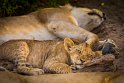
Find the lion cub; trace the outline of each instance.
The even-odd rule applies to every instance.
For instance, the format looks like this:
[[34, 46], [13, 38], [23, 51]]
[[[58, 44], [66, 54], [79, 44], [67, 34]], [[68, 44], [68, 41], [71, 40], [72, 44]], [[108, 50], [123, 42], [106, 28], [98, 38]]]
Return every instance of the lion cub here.
[[[39, 75], [44, 73], [71, 73], [72, 71], [71, 67], [69, 66], [72, 65], [79, 64], [83, 64], [83, 60], [82, 59], [84, 58], [82, 50], [82, 45], [84, 44], [80, 44], [76, 45], [70, 38], [65, 38], [64, 41], [54, 40], [55, 41], [50, 40], [46, 41], [26, 40], [12, 40], [2, 44], [0, 47], [0, 60], [6, 60], [12, 62], [15, 66], [16, 72], [19, 73], [30, 75]], [[30, 64], [32, 67], [27, 66], [27, 64]]]

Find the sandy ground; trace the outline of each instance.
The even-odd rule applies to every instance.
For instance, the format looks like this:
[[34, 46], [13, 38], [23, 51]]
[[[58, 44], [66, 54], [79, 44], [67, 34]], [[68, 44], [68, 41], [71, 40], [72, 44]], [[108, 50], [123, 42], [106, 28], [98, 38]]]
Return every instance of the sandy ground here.
[[[114, 65], [118, 68], [115, 70], [114, 66], [113, 68], [111, 64], [112, 63], [108, 64], [108, 63], [104, 65], [97, 65], [83, 69], [82, 71], [118, 71], [120, 72], [124, 71], [124, 0], [91, 0], [93, 1], [89, 0], [75, 0], [78, 1], [74, 3], [76, 3], [76, 6], [87, 7], [92, 8], [96, 8], [101, 10], [105, 13], [107, 18], [105, 22], [99, 27], [96, 29], [92, 31], [97, 34], [98, 34], [98, 35], [101, 41], [102, 40], [107, 39], [109, 38], [114, 40], [118, 46], [119, 48], [119, 55], [115, 61], [114, 60]], [[101, 5], [102, 4], [104, 5]]]

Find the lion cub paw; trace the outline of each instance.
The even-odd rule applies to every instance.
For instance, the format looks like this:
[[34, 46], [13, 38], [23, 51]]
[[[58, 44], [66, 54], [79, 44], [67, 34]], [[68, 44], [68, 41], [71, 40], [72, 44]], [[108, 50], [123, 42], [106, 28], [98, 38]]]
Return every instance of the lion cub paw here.
[[17, 72], [22, 74], [29, 75], [39, 75], [44, 74], [44, 71], [42, 69], [36, 68], [23, 67], [18, 67], [17, 70]]
[[72, 73], [72, 69], [70, 68], [66, 68], [68, 69], [64, 69], [60, 71], [59, 70], [59, 74], [65, 74]]

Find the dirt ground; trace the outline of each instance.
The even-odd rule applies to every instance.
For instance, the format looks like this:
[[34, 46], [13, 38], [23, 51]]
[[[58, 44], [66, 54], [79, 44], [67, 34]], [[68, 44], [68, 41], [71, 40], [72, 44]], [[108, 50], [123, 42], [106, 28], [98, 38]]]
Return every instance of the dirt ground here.
[[105, 22], [100, 26], [96, 29], [92, 31], [97, 34], [98, 34], [98, 35], [101, 41], [102, 40], [109, 38], [114, 40], [118, 46], [119, 48], [119, 55], [114, 62], [114, 64], [117, 68], [116, 70], [115, 70], [114, 66], [113, 67], [111, 63], [107, 63], [103, 65], [93, 65], [95, 66], [85, 68], [82, 70], [80, 71], [115, 71], [123, 72], [124, 70], [124, 43], [123, 45], [124, 41], [124, 0], [75, 0], [76, 6], [87, 7], [92, 8], [96, 8], [101, 10], [105, 13], [107, 18]]

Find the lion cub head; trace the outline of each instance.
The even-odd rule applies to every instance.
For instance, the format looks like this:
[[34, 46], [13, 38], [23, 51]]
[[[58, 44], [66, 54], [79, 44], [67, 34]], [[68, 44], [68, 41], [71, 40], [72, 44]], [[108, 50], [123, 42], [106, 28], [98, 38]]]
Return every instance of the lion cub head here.
[[75, 42], [69, 38], [65, 38], [64, 40], [64, 44], [65, 50], [69, 53], [71, 61], [72, 64], [77, 65], [82, 65], [84, 62], [97, 56], [101, 56], [103, 54], [100, 52], [93, 52], [89, 45], [87, 43], [75, 44]]

